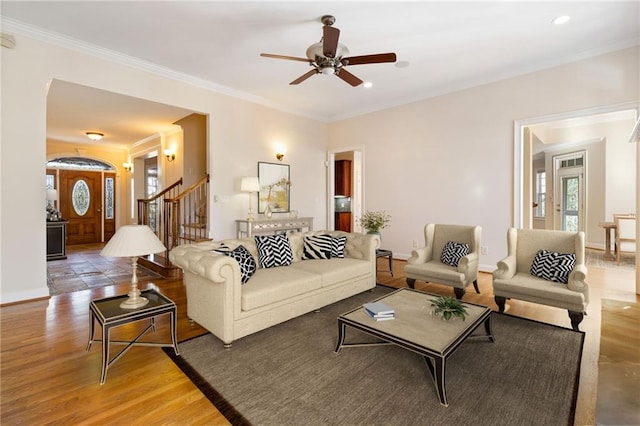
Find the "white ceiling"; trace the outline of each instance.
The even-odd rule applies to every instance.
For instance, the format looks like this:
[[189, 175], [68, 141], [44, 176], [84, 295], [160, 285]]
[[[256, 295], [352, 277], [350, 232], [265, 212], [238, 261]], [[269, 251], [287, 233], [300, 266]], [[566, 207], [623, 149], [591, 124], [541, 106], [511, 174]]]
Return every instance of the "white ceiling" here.
[[[2, 0], [3, 32], [35, 34], [56, 43], [81, 42], [96, 49], [96, 54], [119, 52], [122, 61], [141, 64], [141, 60], [160, 73], [171, 70], [174, 76], [226, 93], [328, 122], [415, 101], [640, 44], [640, 1], [542, 1], [538, 2], [496, 1], [489, 2], [429, 1], [396, 2], [392, 1], [294, 2], [256, 1], [252, 2], [188, 1], [22, 1], [18, 2]], [[348, 46], [352, 56], [395, 51], [399, 60], [408, 64], [406, 68], [391, 64], [354, 65], [347, 69], [363, 80], [373, 82], [373, 88], [352, 87], [335, 76], [316, 75], [295, 87], [287, 83], [310, 70], [306, 63], [259, 57], [261, 52], [303, 57], [308, 46], [319, 41], [322, 33], [321, 15], [336, 16], [335, 26], [341, 30], [340, 42]], [[75, 135], [90, 129], [109, 133], [100, 127], [105, 121], [92, 123], [72, 120], [60, 113], [50, 125], [60, 138], [75, 125]], [[570, 14], [570, 22], [561, 26], [551, 25], [552, 18]], [[94, 116], [107, 114], [94, 105]], [[78, 103], [90, 93], [78, 94]]]

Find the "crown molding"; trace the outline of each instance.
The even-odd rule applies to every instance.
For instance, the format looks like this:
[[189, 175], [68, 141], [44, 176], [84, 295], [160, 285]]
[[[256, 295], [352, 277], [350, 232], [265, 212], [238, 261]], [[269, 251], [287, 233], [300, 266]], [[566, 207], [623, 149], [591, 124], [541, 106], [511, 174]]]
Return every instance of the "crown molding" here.
[[26, 37], [108, 61], [180, 82], [245, 101], [275, 109], [295, 115], [319, 121], [326, 122], [325, 118], [302, 113], [272, 102], [260, 97], [184, 73], [131, 56], [70, 37], [46, 30], [36, 26], [30, 25], [18, 20], [2, 16], [0, 22], [3, 33], [10, 32]]

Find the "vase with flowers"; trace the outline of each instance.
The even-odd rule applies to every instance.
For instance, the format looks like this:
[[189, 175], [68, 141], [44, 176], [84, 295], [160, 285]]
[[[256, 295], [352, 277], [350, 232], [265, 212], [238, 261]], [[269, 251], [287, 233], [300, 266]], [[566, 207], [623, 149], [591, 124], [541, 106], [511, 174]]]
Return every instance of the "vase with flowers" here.
[[383, 211], [366, 211], [362, 217], [358, 219], [359, 224], [370, 234], [380, 234], [380, 230], [388, 227], [390, 223], [391, 219], [391, 215]]

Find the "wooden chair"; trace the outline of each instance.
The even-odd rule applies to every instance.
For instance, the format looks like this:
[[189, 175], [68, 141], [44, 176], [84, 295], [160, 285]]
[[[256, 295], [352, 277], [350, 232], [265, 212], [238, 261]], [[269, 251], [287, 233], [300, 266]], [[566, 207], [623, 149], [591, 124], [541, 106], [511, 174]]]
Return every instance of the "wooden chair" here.
[[621, 257], [621, 251], [636, 253], [636, 218], [635, 214], [614, 214], [615, 234], [615, 245], [616, 261], [619, 266]]

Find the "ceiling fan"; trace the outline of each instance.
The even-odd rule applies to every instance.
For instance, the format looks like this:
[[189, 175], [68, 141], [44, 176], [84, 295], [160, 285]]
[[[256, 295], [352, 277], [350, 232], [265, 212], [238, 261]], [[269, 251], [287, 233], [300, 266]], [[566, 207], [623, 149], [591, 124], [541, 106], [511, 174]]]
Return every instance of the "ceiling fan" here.
[[307, 62], [313, 69], [294, 80], [289, 84], [296, 85], [316, 74], [320, 74], [329, 75], [334, 74], [352, 86], [356, 87], [364, 82], [346, 70], [346, 66], [379, 63], [396, 62], [396, 53], [390, 53], [375, 54], [349, 57], [349, 51], [346, 46], [338, 42], [340, 33], [339, 29], [332, 26], [335, 22], [335, 17], [330, 15], [326, 15], [321, 18], [323, 25], [323, 36], [320, 42], [312, 44], [306, 51], [307, 58], [303, 58], [265, 53], [261, 53], [260, 56], [270, 58]]

